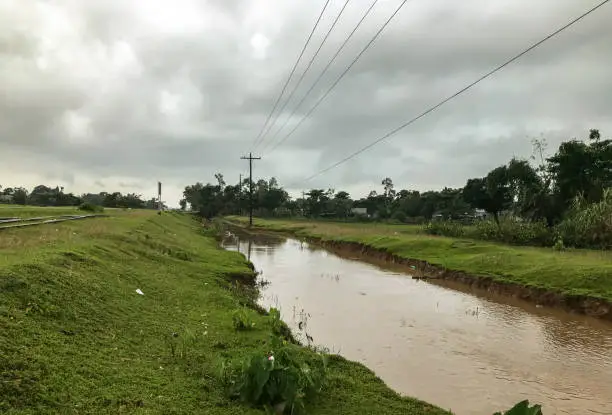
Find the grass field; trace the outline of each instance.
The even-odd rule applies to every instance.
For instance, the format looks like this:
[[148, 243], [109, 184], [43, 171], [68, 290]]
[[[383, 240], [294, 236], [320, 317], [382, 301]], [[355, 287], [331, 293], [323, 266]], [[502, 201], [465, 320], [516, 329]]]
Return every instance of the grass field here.
[[74, 214], [82, 213], [75, 206], [61, 207], [40, 207], [32, 206], [10, 205], [6, 205], [0, 204], [0, 217], [19, 217], [24, 218], [44, 216], [54, 216]]
[[[237, 294], [229, 288], [229, 276], [251, 273], [242, 255], [219, 249], [214, 238], [186, 215], [168, 213], [160, 216], [151, 211], [133, 211], [103, 218], [0, 232], [0, 412], [12, 414], [56, 413], [101, 414], [132, 413], [155, 414], [261, 414], [265, 413], [228, 399], [219, 378], [218, 363], [225, 359], [237, 361], [264, 346], [268, 335], [267, 317], [250, 310], [255, 329], [244, 332], [235, 331], [231, 315], [237, 306]], [[330, 360], [328, 385], [307, 413], [316, 414], [441, 414], [445, 412], [417, 400], [398, 396], [362, 365], [334, 357]]]
[[[612, 301], [612, 251], [571, 250], [558, 252], [548, 248], [520, 247], [480, 241], [433, 236], [420, 233], [420, 226], [367, 223], [340, 223], [299, 220], [270, 220], [256, 219], [254, 225], [263, 229], [290, 232], [298, 235], [332, 240], [358, 242], [408, 258], [422, 260], [454, 270], [462, 271], [475, 275], [487, 275], [499, 280], [530, 286], [545, 288], [572, 295], [586, 295]], [[246, 218], [230, 217], [230, 220], [246, 223]]]

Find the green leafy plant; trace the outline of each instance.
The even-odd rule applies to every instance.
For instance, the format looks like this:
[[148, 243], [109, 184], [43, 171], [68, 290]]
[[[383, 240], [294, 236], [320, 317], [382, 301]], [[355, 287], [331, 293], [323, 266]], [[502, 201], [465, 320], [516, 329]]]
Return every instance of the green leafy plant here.
[[234, 328], [239, 331], [244, 330], [248, 330], [252, 329], [256, 324], [253, 322], [248, 310], [243, 307], [235, 310], [232, 315], [232, 319]]
[[283, 324], [281, 319], [281, 315], [280, 311], [276, 308], [272, 307], [269, 311], [270, 323], [271, 328], [273, 333], [277, 335], [281, 334], [282, 332], [282, 328]]
[[79, 210], [88, 212], [99, 213], [104, 211], [104, 207], [89, 203], [82, 203], [78, 208]]
[[562, 238], [560, 236], [558, 237], [557, 237], [553, 246], [553, 249], [556, 251], [563, 251], [565, 248], [565, 246]]
[[195, 349], [198, 338], [194, 332], [186, 328], [182, 333], [176, 332], [171, 332], [165, 336], [165, 342], [170, 352], [171, 358], [186, 359], [190, 355], [191, 351]]
[[492, 415], [543, 415], [540, 405], [534, 405], [530, 407], [528, 400], [524, 400], [515, 405], [514, 407], [507, 411], [503, 412], [497, 412]]
[[273, 353], [255, 353], [245, 360], [240, 371], [233, 382], [233, 394], [238, 397], [244, 402], [271, 410], [277, 413], [287, 412], [298, 414], [304, 412], [306, 403], [320, 392], [325, 384], [327, 372], [327, 355], [315, 353], [302, 349], [297, 346], [281, 341], [278, 349]]
[[597, 248], [608, 249], [612, 247], [612, 189], [606, 189], [600, 202], [589, 204], [581, 197], [576, 197], [566, 217], [557, 227], [557, 231], [567, 245], [579, 248]]
[[432, 235], [443, 236], [456, 237], [460, 237], [464, 236], [464, 226], [459, 223], [447, 220], [441, 221], [432, 221], [424, 225], [423, 228], [424, 233]]

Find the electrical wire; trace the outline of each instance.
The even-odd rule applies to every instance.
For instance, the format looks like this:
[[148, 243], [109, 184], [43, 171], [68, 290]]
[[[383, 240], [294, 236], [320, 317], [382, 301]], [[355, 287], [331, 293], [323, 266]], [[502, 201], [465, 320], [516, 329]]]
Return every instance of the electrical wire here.
[[[264, 132], [263, 137], [259, 144], [260, 146], [265, 140], [265, 135], [269, 132], [276, 122], [279, 117], [282, 113], [300, 85], [305, 76], [311, 67], [314, 61], [336, 25], [338, 21], [342, 15], [348, 4], [352, 0], [346, 0], [343, 6], [325, 35], [300, 77], [282, 106], [277, 113], [277, 114], [273, 121], [269, 124], [268, 129]], [[277, 131], [272, 138], [272, 141], [278, 134], [280, 130]]]
[[378, 0], [374, 0], [373, 2], [363, 15], [359, 21], [341, 45], [335, 53], [334, 55], [298, 103], [290, 115], [286, 119], [281, 128], [277, 130], [273, 137], [268, 142], [261, 152], [265, 152], [268, 147], [285, 127], [294, 115], [322, 78], [349, 41], [378, 2]]
[[306, 182], [335, 168], [364, 152], [379, 143], [393, 135], [434, 111], [479, 83], [505, 67], [565, 30], [611, 1], [609, 0], [604, 0], [578, 17], [572, 20], [547, 36], [492, 70], [483, 75], [476, 80], [449, 96], [435, 105], [429, 108], [417, 116], [399, 126], [367, 145], [352, 153], [346, 157], [335, 163], [304, 179], [303, 182]]
[[277, 99], [262, 128], [257, 136], [254, 140], [254, 146], [257, 146], [258, 142], [261, 138], [262, 134], [269, 122], [272, 115], [276, 109], [298, 65], [315, 31], [318, 26], [325, 11], [330, 1], [331, 0], [326, 0], [326, 1], [306, 41], [286, 81]]
[[300, 120], [292, 130], [273, 146], [272, 151], [273, 151], [291, 136], [322, 102], [344, 77], [364, 53], [374, 42], [391, 21], [409, 0], [403, 0], [393, 13], [364, 47], [360, 52], [326, 92], [315, 104]]

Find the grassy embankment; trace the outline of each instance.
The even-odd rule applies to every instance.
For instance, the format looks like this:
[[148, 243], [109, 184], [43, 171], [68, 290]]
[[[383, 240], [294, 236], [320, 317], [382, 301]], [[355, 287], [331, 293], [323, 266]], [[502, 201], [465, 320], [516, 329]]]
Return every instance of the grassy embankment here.
[[[232, 313], [236, 306], [236, 292], [228, 289], [230, 276], [247, 275], [251, 272], [242, 256], [219, 249], [215, 240], [190, 218], [179, 214], [158, 215], [150, 211], [131, 211], [97, 219], [0, 232], [0, 412], [12, 414], [39, 413], [155, 413], [256, 414], [265, 413], [228, 399], [218, 374], [217, 363], [222, 359], [238, 360], [260, 349], [268, 337], [268, 317], [251, 310], [254, 330], [239, 332], [233, 328]], [[328, 372], [329, 383], [308, 412], [314, 414], [441, 414], [445, 412], [413, 399], [399, 397], [362, 365], [336, 358], [330, 360]], [[139, 288], [145, 293], [141, 296], [134, 291]], [[46, 209], [35, 214], [51, 214]]]
[[[299, 220], [271, 220], [255, 219], [254, 225], [266, 230], [289, 232], [299, 236], [319, 238], [326, 240], [357, 242], [407, 258], [427, 261], [431, 264], [477, 276], [488, 276], [499, 281], [547, 289], [570, 295], [582, 295], [612, 301], [612, 251], [570, 250], [559, 252], [549, 248], [523, 247], [473, 240], [433, 236], [422, 234], [420, 226], [367, 223], [340, 223]], [[238, 217], [230, 217], [229, 220], [246, 223], [246, 219]]]
[[81, 214], [84, 213], [73, 206], [63, 207], [36, 207], [32, 206], [6, 205], [0, 204], [0, 217], [17, 217], [24, 218], [48, 216], [55, 216], [77, 214]]

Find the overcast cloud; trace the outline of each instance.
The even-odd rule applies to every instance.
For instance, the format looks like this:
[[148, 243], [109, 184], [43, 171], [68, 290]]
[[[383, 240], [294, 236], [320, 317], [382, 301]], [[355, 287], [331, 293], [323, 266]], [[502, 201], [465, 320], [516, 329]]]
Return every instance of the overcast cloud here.
[[[175, 206], [185, 185], [214, 179], [214, 172], [222, 172], [231, 183], [248, 167], [239, 157], [250, 150], [325, 0], [0, 0], [0, 186], [62, 185], [75, 192], [120, 190], [154, 196], [157, 180], [164, 182], [164, 200]], [[382, 178], [390, 175], [398, 187], [420, 189], [462, 186], [469, 177], [480, 176], [515, 155], [526, 157], [531, 154], [530, 138], [545, 135], [553, 151], [561, 140], [585, 136], [589, 128], [600, 128], [605, 136], [612, 135], [612, 25], [612, 4], [606, 6], [442, 108], [355, 159], [305, 184], [300, 180], [333, 163], [423, 111], [599, 2], [591, 0], [462, 0], [409, 0], [387, 29], [307, 121], [273, 153], [269, 145], [256, 165], [255, 177], [274, 175], [293, 191], [311, 187], [346, 189], [356, 196], [378, 187]], [[275, 139], [283, 137], [350, 62], [402, 0], [381, 0], [290, 124]], [[352, 0], [290, 104], [279, 118], [274, 134], [372, 1]], [[300, 74], [345, 0], [332, 0], [296, 74]]]

